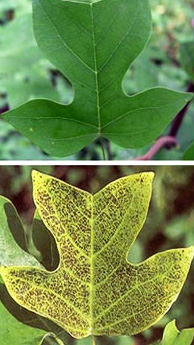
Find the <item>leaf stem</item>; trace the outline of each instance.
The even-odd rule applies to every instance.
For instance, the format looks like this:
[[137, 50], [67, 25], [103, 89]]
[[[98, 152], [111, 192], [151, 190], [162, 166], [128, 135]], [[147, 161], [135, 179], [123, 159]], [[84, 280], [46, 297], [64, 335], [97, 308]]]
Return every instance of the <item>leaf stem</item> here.
[[95, 336], [92, 336], [92, 345], [96, 345]]
[[175, 137], [171, 136], [168, 136], [164, 137], [160, 137], [156, 142], [146, 154], [140, 157], [134, 159], [137, 160], [152, 160], [152, 159], [158, 152], [162, 147], [166, 147], [166, 145], [171, 145], [171, 147], [175, 147], [179, 144], [178, 143]]
[[46, 340], [48, 344], [52, 345], [53, 343], [53, 338], [57, 344], [60, 345], [64, 345], [64, 344], [61, 339], [59, 339], [56, 335], [52, 333], [48, 333], [43, 339], [43, 341]]

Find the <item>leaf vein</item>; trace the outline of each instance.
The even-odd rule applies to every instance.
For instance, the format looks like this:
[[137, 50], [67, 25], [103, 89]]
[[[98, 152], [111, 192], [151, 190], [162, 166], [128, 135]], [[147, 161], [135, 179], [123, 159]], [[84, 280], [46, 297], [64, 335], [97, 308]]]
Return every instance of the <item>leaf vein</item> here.
[[[89, 321], [88, 316], [83, 313], [77, 308], [74, 305], [74, 304], [69, 301], [70, 300], [66, 298], [62, 295], [61, 295], [54, 290], [51, 289], [47, 287], [46, 288], [40, 285], [41, 284], [36, 285], [34, 282], [30, 282], [26, 280], [21, 278], [22, 277], [18, 277], [18, 281], [19, 279], [22, 283], [22, 281], [30, 286], [32, 291], [38, 289], [36, 290], [40, 290], [48, 292], [51, 294], [52, 294], [64, 302], [69, 306], [76, 311], [76, 313], [82, 317], [85, 320]], [[52, 274], [51, 272], [50, 274]]]
[[152, 280], [148, 279], [141, 283], [142, 282], [138, 282], [138, 286], [136, 285], [131, 289], [129, 290], [120, 297], [113, 303], [101, 313], [96, 317], [95, 321], [96, 321], [108, 313], [108, 311], [114, 307], [129, 294], [133, 291], [137, 289], [138, 291], [139, 287], [141, 287], [150, 282], [152, 283], [153, 281], [159, 279], [157, 278], [168, 276], [168, 274], [171, 269], [174, 265], [173, 263], [169, 268], [168, 271], [163, 274], [156, 274], [154, 278]]
[[134, 20], [131, 25], [128, 31], [123, 36], [113, 51], [105, 62], [98, 71], [99, 73], [102, 72], [102, 71], [107, 65], [111, 59], [115, 54], [118, 49], [122, 43], [129, 34], [133, 27], [138, 17], [138, 15], [140, 11], [139, 9], [136, 14], [136, 16], [134, 16]]
[[65, 47], [80, 61], [82, 65], [84, 65], [86, 68], [94, 73], [96, 71], [94, 70], [78, 56], [67, 44], [63, 39], [61, 36], [57, 27], [52, 21], [50, 17], [46, 11], [45, 10], [43, 6], [40, 2], [39, 0], [39, 5], [42, 9], [45, 14], [45, 15], [51, 24], [57, 34], [57, 35], [62, 43], [63, 45], [63, 47]]

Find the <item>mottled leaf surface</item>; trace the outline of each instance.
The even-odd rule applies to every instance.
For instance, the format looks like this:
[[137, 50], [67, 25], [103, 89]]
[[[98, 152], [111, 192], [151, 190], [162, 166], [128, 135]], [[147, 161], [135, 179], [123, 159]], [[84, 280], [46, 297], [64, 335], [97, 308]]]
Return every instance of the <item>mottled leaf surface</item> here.
[[[36, 260], [19, 246], [14, 239], [14, 237], [20, 239], [21, 244], [25, 249], [25, 242], [23, 238], [24, 234], [22, 223], [12, 203], [7, 199], [3, 197], [0, 197], [0, 266], [20, 265], [40, 266]], [[8, 303], [5, 293], [3, 282], [0, 275], [0, 343], [6, 345], [14, 344], [15, 345], [37, 345], [42, 344], [43, 339], [49, 332], [40, 329], [31, 327], [22, 323], [12, 315], [10, 310], [4, 305], [4, 299]], [[15, 306], [12, 310], [16, 311]]]
[[139, 264], [135, 265], [127, 261], [128, 252], [145, 222], [151, 196], [153, 173], [142, 173], [122, 178], [108, 185], [97, 193], [93, 195], [47, 175], [35, 171], [33, 175], [34, 191], [34, 200], [39, 213], [46, 226], [54, 236], [59, 253], [60, 261], [58, 268], [54, 272], [49, 272], [44, 269], [30, 267], [2, 267], [0, 271], [9, 292], [16, 302], [28, 309], [48, 318], [64, 328], [72, 335], [77, 338], [87, 337], [91, 334], [97, 335], [134, 334], [146, 329], [162, 317], [176, 299], [182, 287], [187, 275], [193, 255], [193, 247], [186, 249], [176, 249], [157, 254]]
[[33, 100], [2, 116], [19, 131], [30, 139], [46, 152], [58, 156], [62, 156], [74, 154], [98, 137], [105, 137], [124, 147], [137, 148], [148, 144], [158, 137], [181, 108], [192, 98], [192, 94], [182, 93], [163, 88], [154, 88], [133, 96], [126, 95], [122, 89], [122, 81], [127, 69], [142, 51], [149, 38], [151, 26], [151, 18], [149, 0], [110, 0], [88, 1], [33, 0], [34, 25], [37, 42], [46, 57], [67, 77], [74, 87], [74, 101], [67, 106], [55, 103], [49, 100]]

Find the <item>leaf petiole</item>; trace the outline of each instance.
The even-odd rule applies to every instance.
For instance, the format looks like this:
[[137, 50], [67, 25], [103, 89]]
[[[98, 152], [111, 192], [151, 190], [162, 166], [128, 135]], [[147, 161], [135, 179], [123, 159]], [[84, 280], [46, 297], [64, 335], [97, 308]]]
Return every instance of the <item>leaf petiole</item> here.
[[92, 338], [92, 345], [96, 345], [95, 337], [93, 335]]

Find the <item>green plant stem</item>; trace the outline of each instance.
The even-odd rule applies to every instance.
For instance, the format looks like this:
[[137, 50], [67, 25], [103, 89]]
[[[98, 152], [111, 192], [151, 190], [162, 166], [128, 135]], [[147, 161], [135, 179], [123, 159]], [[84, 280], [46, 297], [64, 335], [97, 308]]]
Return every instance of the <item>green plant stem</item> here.
[[96, 345], [95, 337], [93, 335], [92, 338], [92, 345]]
[[48, 344], [52, 345], [53, 344], [53, 340], [55, 340], [55, 342], [59, 345], [64, 345], [64, 344], [61, 339], [60, 339], [56, 336], [53, 334], [49, 334], [51, 335], [47, 335], [45, 338]]

